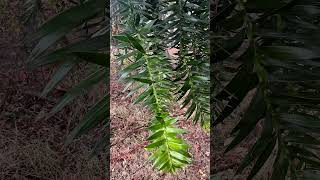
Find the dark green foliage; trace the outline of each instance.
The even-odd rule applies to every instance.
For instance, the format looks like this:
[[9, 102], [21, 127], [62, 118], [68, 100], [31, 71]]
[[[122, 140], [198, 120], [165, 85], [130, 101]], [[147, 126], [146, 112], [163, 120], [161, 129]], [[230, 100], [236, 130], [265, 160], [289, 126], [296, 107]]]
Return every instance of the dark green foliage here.
[[[225, 151], [230, 151], [247, 137], [255, 128], [260, 121], [263, 127], [262, 134], [243, 160], [237, 172], [242, 172], [244, 168], [254, 162], [250, 174], [246, 179], [252, 179], [272, 155], [272, 151], [277, 151], [273, 167], [273, 173], [270, 179], [280, 180], [285, 178], [298, 179], [319, 179], [319, 122], [319, 80], [319, 44], [317, 40], [319, 32], [319, 2], [311, 0], [305, 1], [294, 0], [288, 1], [252, 1], [247, 2], [237, 1], [220, 3], [211, 8], [211, 31], [213, 35], [211, 41], [211, 50], [212, 74], [225, 85], [215, 95], [212, 105], [218, 114], [212, 120], [214, 125], [220, 123], [233, 112], [250, 90], [255, 89], [256, 93], [244, 115], [232, 132], [236, 136]], [[220, 78], [222, 73], [230, 74], [232, 78], [226, 79]], [[221, 71], [231, 66], [237, 71]]]
[[23, 18], [24, 23], [28, 23], [32, 21], [34, 21], [38, 14], [40, 10], [41, 6], [41, 0], [25, 0], [24, 5], [25, 8], [24, 19]]
[[[89, 0], [84, 2], [82, 1], [70, 8], [60, 13], [42, 25], [36, 33], [28, 39], [33, 41], [38, 40], [38, 44], [34, 48], [29, 57], [28, 66], [32, 68], [45, 65], [54, 64], [60, 65], [44, 89], [41, 95], [45, 96], [62, 80], [75, 65], [88, 62], [95, 70], [93, 73], [69, 90], [55, 107], [47, 114], [46, 119], [55, 114], [78, 97], [86, 93], [100, 82], [107, 83], [109, 75], [109, 13], [107, 12], [109, 3], [104, 0]], [[66, 144], [68, 144], [75, 138], [85, 133], [95, 127], [102, 124], [104, 129], [101, 140], [98, 140], [95, 146], [94, 153], [107, 145], [106, 141], [109, 137], [108, 121], [109, 117], [109, 94], [106, 94], [102, 99], [91, 108], [80, 123], [71, 133], [67, 139]], [[55, 48], [56, 44], [62, 39], [74, 32], [79, 32], [86, 35], [79, 38], [75, 41], [61, 48]], [[36, 5], [42, 4], [32, 4], [31, 1], [27, 1], [26, 5], [29, 5], [28, 10], [33, 11]], [[89, 24], [95, 21], [95, 26], [89, 26]]]

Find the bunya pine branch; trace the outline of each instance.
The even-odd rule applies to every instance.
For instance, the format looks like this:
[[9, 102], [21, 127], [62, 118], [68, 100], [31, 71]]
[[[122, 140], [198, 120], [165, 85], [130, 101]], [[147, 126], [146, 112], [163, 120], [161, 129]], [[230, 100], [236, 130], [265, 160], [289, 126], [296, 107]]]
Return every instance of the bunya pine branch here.
[[[187, 132], [173, 126], [177, 119], [170, 116], [169, 115], [167, 108], [172, 99], [172, 83], [170, 79], [172, 75], [170, 65], [163, 52], [162, 52], [147, 46], [149, 44], [157, 42], [154, 38], [146, 37], [140, 34], [133, 35], [121, 34], [114, 37], [121, 42], [124, 47], [130, 47], [128, 53], [132, 54], [131, 58], [132, 62], [127, 67], [123, 69], [121, 78], [131, 84], [137, 86], [133, 90], [134, 92], [143, 91], [135, 99], [135, 103], [144, 103], [153, 112], [154, 116], [149, 128], [151, 134], [149, 138], [150, 144], [145, 148], [153, 152], [149, 159], [153, 162], [153, 166], [159, 170], [167, 172], [174, 172], [177, 168], [181, 168], [191, 162], [191, 156], [188, 152], [189, 145], [183, 140], [177, 137], [177, 135]], [[149, 51], [145, 49], [151, 49]]]
[[219, 124], [231, 114], [249, 92], [255, 88], [256, 92], [243, 116], [232, 131], [234, 138], [225, 151], [230, 151], [246, 138], [255, 128], [257, 124], [262, 123], [262, 131], [256, 142], [242, 162], [236, 173], [242, 172], [247, 166], [253, 162], [253, 166], [247, 179], [253, 179], [269, 158], [273, 159], [273, 167], [270, 179], [279, 180], [288, 178], [293, 179], [319, 179], [319, 119], [315, 113], [319, 113], [319, 104], [318, 91], [320, 78], [317, 74], [320, 70], [315, 62], [320, 56], [317, 51], [320, 45], [311, 41], [309, 36], [316, 39], [319, 30], [319, 19], [316, 15], [320, 15], [319, 4], [312, 0], [305, 2], [297, 0], [291, 1], [276, 1], [265, 3], [261, 1], [235, 1], [230, 3], [222, 2], [218, 7], [218, 12], [211, 12], [215, 14], [211, 19], [211, 29], [215, 37], [215, 43], [211, 48], [213, 62], [227, 62], [242, 63], [231, 79], [214, 98], [217, 107], [219, 102], [223, 102], [220, 114], [213, 121], [213, 125]]

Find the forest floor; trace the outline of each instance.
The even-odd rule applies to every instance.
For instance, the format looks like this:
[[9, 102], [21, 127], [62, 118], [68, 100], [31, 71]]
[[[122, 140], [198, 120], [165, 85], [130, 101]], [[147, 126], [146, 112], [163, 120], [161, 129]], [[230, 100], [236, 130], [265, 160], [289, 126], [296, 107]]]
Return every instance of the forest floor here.
[[[34, 27], [22, 25], [21, 20], [23, 11], [22, 7], [23, 1], [15, 0], [1, 0], [0, 5], [0, 126], [0, 180], [9, 180], [13, 179], [22, 180], [43, 180], [48, 179], [69, 180], [76, 179], [85, 180], [106, 179], [103, 158], [88, 158], [93, 143], [97, 136], [96, 131], [82, 137], [68, 147], [63, 146], [65, 137], [72, 129], [95, 99], [95, 95], [91, 95], [81, 98], [58, 114], [46, 120], [37, 118], [42, 114], [49, 111], [58, 101], [69, 87], [79, 81], [78, 74], [73, 74], [46, 98], [41, 98], [39, 94], [50, 78], [54, 68], [50, 67], [39, 68], [31, 71], [24, 66], [31, 48], [22, 43], [26, 36], [34, 31]], [[193, 125], [191, 120], [184, 120], [183, 111], [176, 107], [171, 113], [179, 118], [178, 126], [189, 131], [184, 137], [192, 146], [190, 152], [193, 156], [193, 162], [183, 170], [179, 170], [176, 175], [159, 173], [151, 167], [151, 163], [146, 160], [149, 154], [144, 148], [148, 134], [145, 128], [151, 116], [147, 109], [143, 109], [140, 105], [131, 105], [132, 98], [126, 98], [127, 94], [122, 91], [124, 84], [118, 82], [118, 66], [112, 61], [111, 74], [111, 110], [111, 130], [113, 135], [111, 141], [111, 168], [111, 179], [135, 180], [148, 179], [173, 179], [187, 179], [194, 180], [209, 179], [210, 145], [209, 133], [205, 132], [197, 125]], [[213, 164], [214, 173], [222, 180], [236, 179], [241, 180], [248, 173], [248, 169], [241, 175], [233, 176], [241, 160], [255, 140], [253, 136], [230, 153], [224, 155], [223, 150], [230, 140], [229, 132], [239, 119], [244, 109], [248, 104], [246, 100], [242, 106], [238, 108], [231, 118], [214, 130], [213, 153]], [[53, 10], [47, 12], [47, 18], [55, 13]]]

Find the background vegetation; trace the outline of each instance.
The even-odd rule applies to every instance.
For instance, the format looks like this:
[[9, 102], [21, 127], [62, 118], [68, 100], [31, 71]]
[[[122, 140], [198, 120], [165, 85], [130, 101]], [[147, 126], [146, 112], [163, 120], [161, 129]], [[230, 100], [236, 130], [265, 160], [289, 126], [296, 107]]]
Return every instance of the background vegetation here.
[[[212, 82], [221, 82], [223, 89], [214, 94], [211, 105], [214, 110], [212, 126], [216, 126], [229, 116], [242, 101], [249, 91], [254, 90], [255, 94], [248, 108], [232, 131], [233, 138], [224, 152], [232, 150], [254, 130], [258, 124], [262, 127], [262, 131], [258, 139], [243, 160], [236, 173], [241, 173], [247, 166], [253, 163], [251, 171], [247, 178], [252, 180], [270, 157], [273, 168], [269, 179], [319, 179], [319, 173], [319, 86], [318, 66], [319, 52], [318, 36], [319, 28], [319, 2], [311, 0], [305, 1], [293, 0], [283, 1], [220, 1], [216, 4], [212, 3], [210, 23], [211, 27], [211, 42]], [[277, 153], [274, 157], [272, 152]]]

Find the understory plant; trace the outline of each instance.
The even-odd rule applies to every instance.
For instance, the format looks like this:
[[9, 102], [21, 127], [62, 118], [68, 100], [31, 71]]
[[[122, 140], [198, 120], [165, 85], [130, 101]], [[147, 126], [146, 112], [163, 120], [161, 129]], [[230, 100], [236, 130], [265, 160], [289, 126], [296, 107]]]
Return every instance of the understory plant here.
[[[125, 91], [129, 89], [130, 95], [137, 94], [134, 103], [141, 103], [152, 111], [153, 117], [149, 124], [150, 135], [148, 139], [150, 143], [145, 148], [151, 151], [152, 155], [149, 158], [155, 168], [165, 172], [174, 172], [178, 169], [184, 167], [192, 161], [192, 156], [187, 152], [190, 146], [179, 135], [187, 132], [181, 128], [177, 128], [175, 124], [177, 118], [170, 115], [170, 109], [173, 103], [180, 103], [182, 109], [187, 107], [185, 119], [192, 118], [194, 123], [199, 122], [202, 127], [208, 128], [210, 119], [209, 96], [210, 93], [209, 88], [209, 44], [208, 40], [209, 20], [209, 6], [208, 2], [198, 0], [169, 0], [165, 1], [147, 0], [130, 0], [126, 1], [118, 0], [114, 2], [113, 7], [120, 17], [119, 23], [120, 27], [120, 32], [112, 37], [116, 40], [116, 48], [118, 49], [117, 60], [123, 66], [120, 79], [127, 84]], [[165, 54], [167, 48], [175, 48], [179, 50], [175, 59]]]
[[211, 35], [210, 44], [211, 68], [211, 78], [223, 86], [211, 85], [217, 89], [213, 95], [211, 106], [215, 112], [212, 117], [212, 127], [222, 123], [239, 106], [250, 90], [255, 92], [248, 108], [232, 131], [233, 139], [224, 152], [232, 150], [248, 137], [257, 126], [262, 125], [262, 130], [257, 140], [242, 161], [235, 174], [241, 173], [247, 167], [251, 165], [250, 172], [247, 179], [253, 179], [268, 160], [272, 167], [270, 176], [265, 179], [279, 180], [286, 179], [320, 179], [320, 146], [319, 89], [320, 75], [319, 62], [320, 56], [319, 31], [320, 3], [316, 0], [235, 0], [231, 1], [218, 1], [211, 6], [210, 31]]

